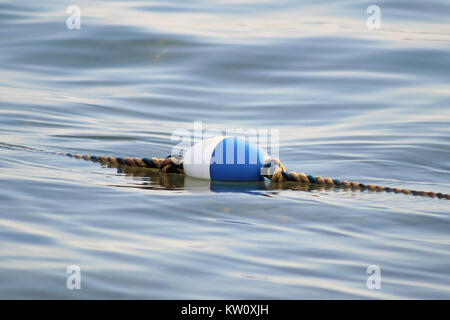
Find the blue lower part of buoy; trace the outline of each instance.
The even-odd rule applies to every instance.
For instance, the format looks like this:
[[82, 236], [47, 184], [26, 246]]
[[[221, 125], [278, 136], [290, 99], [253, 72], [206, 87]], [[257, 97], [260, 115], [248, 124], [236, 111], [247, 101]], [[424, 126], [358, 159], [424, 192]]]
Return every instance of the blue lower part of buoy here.
[[266, 157], [265, 152], [260, 151], [257, 147], [245, 140], [233, 137], [226, 137], [218, 143], [213, 152], [210, 167], [210, 180], [233, 181], [258, 181], [264, 179], [259, 172]]

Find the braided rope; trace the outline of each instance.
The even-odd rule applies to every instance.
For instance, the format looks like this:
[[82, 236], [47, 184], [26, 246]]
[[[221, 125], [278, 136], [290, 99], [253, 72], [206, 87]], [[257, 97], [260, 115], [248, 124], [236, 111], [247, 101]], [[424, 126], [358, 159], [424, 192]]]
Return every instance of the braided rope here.
[[[303, 185], [315, 185], [329, 189], [334, 188], [341, 188], [344, 190], [377, 192], [400, 193], [408, 195], [420, 196], [450, 200], [450, 194], [435, 192], [419, 191], [406, 189], [385, 187], [371, 184], [364, 184], [352, 181], [333, 179], [328, 177], [314, 176], [287, 170], [280, 160], [275, 158], [269, 158], [263, 163], [263, 167], [273, 163], [276, 167], [272, 175], [266, 175], [272, 182], [279, 183], [287, 181], [299, 183]], [[183, 165], [183, 161], [173, 157], [161, 158], [122, 158], [99, 156], [93, 156], [67, 153], [53, 152], [55, 154], [59, 154], [95, 162], [117, 166], [122, 165], [126, 166], [158, 169], [164, 173], [171, 173], [184, 174]]]
[[292, 181], [304, 184], [313, 184], [333, 188], [331, 187], [342, 188], [345, 190], [356, 190], [363, 191], [367, 190], [373, 192], [389, 192], [408, 194], [419, 196], [425, 196], [433, 198], [436, 197], [440, 199], [445, 199], [450, 200], [450, 194], [438, 193], [434, 192], [418, 191], [406, 189], [385, 187], [377, 185], [369, 184], [367, 185], [360, 183], [354, 181], [350, 182], [346, 180], [341, 181], [337, 179], [332, 179], [328, 177], [324, 178], [320, 176], [307, 175], [304, 173], [297, 173], [293, 171], [287, 172], [281, 161], [275, 158], [269, 158], [264, 162], [263, 166], [267, 166], [269, 164], [275, 164], [276, 167], [272, 175], [265, 176], [273, 182], [277, 182]]
[[[350, 182], [346, 180], [341, 181], [337, 179], [326, 177], [307, 175], [304, 173], [297, 173], [293, 171], [288, 172], [280, 160], [275, 158], [269, 158], [264, 162], [263, 167], [273, 163], [276, 167], [272, 175], [264, 175], [274, 183], [291, 182], [295, 182], [308, 189], [313, 186], [323, 187], [327, 189], [336, 188], [342, 188], [343, 190], [379, 192], [390, 192], [407, 194], [450, 200], [450, 194], [438, 192], [428, 192], [397, 188], [393, 188], [370, 184], [366, 185], [354, 181]], [[171, 156], [164, 158], [122, 158], [99, 156], [94, 156], [57, 152], [51, 152], [41, 149], [22, 146], [4, 143], [0, 143], [0, 147], [5, 147], [9, 148], [43, 152], [71, 157], [88, 161], [99, 162], [113, 167], [122, 166], [120, 165], [138, 168], [148, 168], [157, 169], [164, 173], [171, 173], [184, 174], [183, 165], [183, 161]]]
[[[79, 159], [83, 159], [87, 161], [99, 162], [103, 164], [122, 165], [134, 167], [138, 167], [158, 169], [164, 173], [177, 173], [182, 174], [184, 173], [183, 166], [183, 161], [170, 156], [166, 158], [131, 158], [127, 157], [123, 158], [108, 156], [110, 157], [102, 156], [94, 156], [77, 154], [73, 154], [67, 153], [66, 156], [73, 157]], [[54, 154], [60, 154], [59, 152]]]

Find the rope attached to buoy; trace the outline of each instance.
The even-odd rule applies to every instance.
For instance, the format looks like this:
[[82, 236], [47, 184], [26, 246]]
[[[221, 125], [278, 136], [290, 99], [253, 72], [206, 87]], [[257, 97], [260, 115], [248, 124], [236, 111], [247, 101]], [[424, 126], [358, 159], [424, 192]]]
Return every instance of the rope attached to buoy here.
[[[363, 191], [397, 193], [409, 194], [417, 196], [424, 196], [432, 198], [436, 197], [440, 199], [445, 199], [450, 200], [450, 194], [438, 193], [434, 192], [418, 191], [406, 189], [385, 187], [371, 184], [364, 184], [352, 181], [333, 179], [328, 177], [314, 176], [303, 173], [297, 173], [293, 171], [288, 172], [280, 160], [275, 158], [269, 158], [264, 162], [262, 170], [262, 175], [274, 182], [282, 183], [288, 181], [304, 184], [309, 184], [330, 187], [340, 188], [344, 190], [356, 190]], [[183, 165], [183, 160], [169, 156], [165, 158], [129, 158], [131, 157], [122, 158], [99, 156], [94, 156], [66, 153], [67, 156], [90, 161], [99, 162], [105, 164], [122, 165], [134, 167], [140, 167], [158, 169], [163, 173], [171, 173], [184, 174]]]
[[[316, 186], [330, 188], [339, 188], [345, 190], [396, 193], [400, 193], [408, 195], [421, 196], [450, 200], [450, 194], [435, 192], [419, 191], [407, 189], [386, 187], [370, 184], [364, 184], [352, 181], [333, 179], [328, 177], [314, 176], [287, 170], [280, 160], [275, 158], [267, 158], [263, 164], [261, 170], [261, 175], [269, 179], [275, 183], [292, 182], [307, 186]], [[50, 153], [96, 162], [113, 166], [124, 166], [156, 169], [163, 173], [167, 173], [184, 174], [183, 164], [183, 160], [172, 156], [164, 158], [136, 158], [124, 157], [126, 158], [75, 154], [59, 152], [49, 152]], [[1, 145], [7, 146], [11, 148], [18, 148], [33, 151], [48, 152], [41, 149], [26, 147], [2, 143]]]
[[262, 175], [270, 179], [271, 181], [276, 182], [292, 181], [304, 184], [314, 184], [331, 187], [341, 188], [345, 190], [355, 190], [364, 191], [366, 190], [374, 192], [389, 192], [408, 194], [419, 196], [425, 196], [433, 198], [436, 197], [440, 199], [445, 199], [450, 200], [450, 194], [411, 190], [407, 189], [385, 187], [371, 184], [364, 184], [353, 181], [351, 182], [344, 180], [333, 179], [328, 177], [324, 178], [320, 176], [314, 176], [303, 173], [297, 173], [293, 171], [288, 172], [279, 159], [273, 158], [268, 158], [263, 164]]
[[67, 153], [66, 156], [73, 157], [79, 159], [83, 159], [87, 161], [99, 162], [105, 164], [122, 165], [134, 167], [142, 167], [147, 168], [158, 169], [164, 173], [173, 173], [184, 174], [183, 165], [183, 161], [177, 158], [169, 156], [165, 158], [133, 158], [127, 157], [123, 158], [117, 157], [95, 156], [75, 154]]

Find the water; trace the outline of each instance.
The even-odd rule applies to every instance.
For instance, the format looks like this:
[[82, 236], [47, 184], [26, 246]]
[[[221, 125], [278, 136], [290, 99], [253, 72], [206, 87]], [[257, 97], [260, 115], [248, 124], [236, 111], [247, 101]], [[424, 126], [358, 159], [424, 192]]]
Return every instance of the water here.
[[[380, 1], [382, 30], [369, 30], [366, 25], [368, 1], [237, 1], [177, 2], [77, 1], [82, 13], [80, 31], [66, 28], [68, 2], [54, 1], [20, 2], [0, 1], [0, 298], [231, 298], [340, 299], [357, 298], [450, 298], [450, 210], [449, 201], [396, 194], [295, 189], [264, 184], [216, 185], [193, 179], [102, 167], [95, 163], [8, 146], [12, 145], [75, 153], [122, 156], [165, 156], [177, 142], [170, 139], [175, 128], [193, 130], [194, 121], [202, 121], [204, 128], [280, 129], [280, 158], [289, 170], [396, 187], [450, 193], [450, 71], [450, 4], [446, 1]], [[81, 269], [81, 290], [66, 289], [66, 267], [77, 264]], [[381, 270], [381, 289], [369, 290], [366, 286], [368, 265], [378, 265]]]

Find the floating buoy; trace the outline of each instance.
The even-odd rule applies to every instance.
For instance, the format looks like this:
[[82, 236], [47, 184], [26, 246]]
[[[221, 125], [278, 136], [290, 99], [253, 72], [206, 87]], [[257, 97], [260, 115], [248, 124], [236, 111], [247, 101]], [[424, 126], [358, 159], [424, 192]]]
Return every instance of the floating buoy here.
[[197, 178], [224, 181], [256, 181], [264, 179], [260, 172], [262, 166], [264, 162], [268, 157], [267, 153], [259, 149], [253, 144], [244, 139], [233, 137], [214, 137], [197, 143], [185, 152], [183, 165], [185, 173], [189, 176]]
[[0, 147], [20, 149], [58, 154], [100, 163], [112, 168], [127, 167], [156, 169], [165, 174], [186, 174], [194, 178], [210, 179], [211, 188], [229, 190], [235, 185], [228, 183], [220, 183], [220, 181], [259, 181], [265, 178], [278, 185], [285, 182], [295, 183], [327, 189], [336, 188], [354, 191], [382, 192], [411, 195], [450, 200], [450, 194], [430, 191], [421, 191], [399, 188], [384, 187], [377, 185], [360, 183], [353, 181], [334, 179], [328, 177], [314, 176], [287, 170], [279, 159], [272, 157], [252, 144], [242, 139], [231, 137], [215, 137], [196, 144], [186, 152], [184, 161], [178, 156], [170, 155], [165, 158], [123, 158], [108, 156], [84, 155], [59, 152], [50, 152], [40, 149], [3, 143], [0, 142]]

